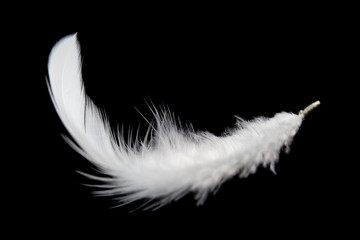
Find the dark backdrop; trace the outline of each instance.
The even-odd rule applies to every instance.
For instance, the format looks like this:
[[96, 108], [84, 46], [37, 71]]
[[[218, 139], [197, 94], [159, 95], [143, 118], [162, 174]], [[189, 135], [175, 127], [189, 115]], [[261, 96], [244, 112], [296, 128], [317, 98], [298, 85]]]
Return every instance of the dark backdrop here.
[[[155, 16], [128, 15], [97, 24], [88, 24], [44, 27], [17, 34], [16, 41], [19, 50], [27, 49], [19, 53], [20, 62], [31, 62], [31, 78], [27, 78], [21, 90], [31, 94], [20, 106], [19, 129], [29, 140], [28, 158], [23, 159], [20, 180], [25, 187], [16, 201], [21, 210], [21, 217], [14, 220], [26, 223], [39, 222], [33, 232], [46, 226], [59, 232], [74, 228], [83, 233], [114, 232], [120, 236], [129, 232], [136, 235], [146, 233], [149, 237], [156, 236], [170, 229], [173, 235], [195, 233], [208, 236], [217, 233], [241, 236], [245, 234], [287, 234], [291, 236], [306, 235], [314, 230], [321, 235], [333, 222], [334, 216], [342, 212], [334, 201], [338, 193], [336, 174], [328, 168], [334, 165], [335, 153], [329, 153], [333, 148], [334, 143], [329, 132], [337, 118], [332, 115], [333, 109], [337, 109], [335, 98], [344, 91], [340, 83], [346, 68], [342, 61], [348, 30], [340, 24], [336, 15], [314, 12], [307, 13], [292, 11], [285, 14], [229, 14], [223, 13]], [[256, 173], [245, 179], [234, 178], [224, 183], [216, 194], [209, 197], [203, 206], [197, 207], [191, 194], [154, 212], [140, 210], [129, 213], [140, 204], [111, 208], [117, 203], [108, 198], [95, 197], [90, 193], [93, 189], [83, 185], [90, 182], [75, 171], [94, 172], [91, 165], [64, 142], [60, 134], [67, 133], [56, 114], [48, 94], [45, 80], [48, 54], [53, 46], [62, 36], [78, 32], [83, 60], [83, 76], [86, 91], [96, 104], [107, 112], [113, 127], [118, 123], [135, 128], [141, 123], [140, 134], [146, 129], [146, 123], [134, 107], [140, 110], [147, 118], [152, 119], [146, 102], [152, 102], [156, 106], [167, 106], [185, 123], [191, 123], [196, 130], [209, 131], [219, 135], [235, 123], [235, 114], [249, 120], [257, 116], [272, 116], [277, 112], [284, 111], [297, 112], [318, 99], [323, 104], [308, 116], [294, 140], [290, 154], [282, 154], [276, 168], [277, 176], [261, 166]], [[22, 71], [14, 70], [12, 76], [17, 76]]]

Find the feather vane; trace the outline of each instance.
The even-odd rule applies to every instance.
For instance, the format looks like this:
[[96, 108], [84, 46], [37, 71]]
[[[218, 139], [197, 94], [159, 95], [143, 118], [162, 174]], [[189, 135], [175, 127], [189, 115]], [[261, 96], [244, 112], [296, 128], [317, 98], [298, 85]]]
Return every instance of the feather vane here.
[[297, 132], [306, 114], [320, 103], [314, 103], [307, 111], [296, 114], [284, 112], [278, 113], [272, 118], [259, 117], [251, 121], [244, 121], [238, 117], [236, 127], [227, 134], [219, 137], [207, 132], [197, 132], [189, 127], [181, 127], [169, 111], [153, 109], [155, 121], [155, 126], [150, 125], [145, 138], [140, 140], [137, 136], [132, 145], [120, 134], [114, 134], [105, 115], [85, 93], [81, 73], [81, 65], [80, 48], [75, 34], [64, 37], [53, 48], [49, 56], [48, 67], [48, 88], [57, 113], [72, 138], [64, 137], [67, 143], [109, 177], [86, 176], [102, 181], [102, 189], [98, 194], [113, 196], [119, 199], [119, 204], [129, 203], [141, 199], [148, 199], [156, 202], [150, 207], [158, 207], [180, 198], [189, 192], [194, 192], [196, 201], [199, 205], [203, 204], [209, 193], [213, 192], [226, 180], [236, 175], [243, 178], [254, 173], [259, 166], [268, 166], [274, 171], [274, 165], [278, 160], [281, 149], [285, 146], [288, 151], [293, 138]]

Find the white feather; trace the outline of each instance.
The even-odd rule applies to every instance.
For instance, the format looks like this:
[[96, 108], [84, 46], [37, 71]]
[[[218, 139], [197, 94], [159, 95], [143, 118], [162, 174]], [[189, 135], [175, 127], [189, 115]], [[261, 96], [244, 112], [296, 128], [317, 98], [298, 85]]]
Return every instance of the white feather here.
[[58, 115], [73, 139], [66, 138], [67, 142], [78, 152], [110, 177], [102, 177], [88, 176], [103, 181], [101, 194], [119, 197], [119, 203], [127, 203], [141, 199], [153, 200], [157, 206], [161, 206], [171, 201], [176, 200], [189, 192], [193, 192], [198, 204], [202, 204], [209, 193], [215, 190], [221, 183], [237, 174], [241, 177], [245, 177], [255, 172], [258, 166], [269, 166], [274, 171], [274, 165], [278, 160], [280, 151], [284, 146], [288, 148], [301, 123], [305, 113], [297, 114], [283, 112], [277, 114], [272, 118], [257, 118], [249, 122], [238, 119], [236, 128], [226, 135], [219, 137], [207, 132], [197, 132], [189, 128], [184, 129], [177, 126], [176, 122], [169, 112], [153, 110], [156, 123], [154, 128], [149, 128], [147, 136], [142, 140], [136, 138], [133, 145], [126, 142], [122, 135], [114, 135], [104, 113], [100, 111], [86, 95], [84, 91], [81, 75], [81, 63], [79, 45], [75, 34], [63, 38], [54, 46], [49, 56], [48, 69], [49, 76], [48, 87]]

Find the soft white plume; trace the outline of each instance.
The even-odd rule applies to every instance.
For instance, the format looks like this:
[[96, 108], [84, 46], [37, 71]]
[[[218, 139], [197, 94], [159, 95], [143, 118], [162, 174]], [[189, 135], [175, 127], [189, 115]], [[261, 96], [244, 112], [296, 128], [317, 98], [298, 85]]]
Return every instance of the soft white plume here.
[[227, 134], [219, 137], [207, 132], [196, 132], [190, 128], [179, 127], [169, 112], [153, 110], [156, 124], [154, 127], [150, 126], [146, 137], [142, 139], [136, 138], [133, 144], [127, 143], [121, 134], [114, 134], [104, 113], [97, 108], [84, 92], [83, 83], [81, 75], [81, 62], [79, 45], [75, 34], [64, 37], [53, 48], [49, 56], [48, 69], [49, 78], [48, 85], [51, 96], [58, 115], [73, 139], [66, 138], [67, 142], [78, 152], [110, 177], [104, 177], [88, 176], [103, 181], [101, 194], [118, 197], [121, 203], [127, 203], [141, 199], [153, 200], [157, 206], [161, 206], [171, 201], [178, 199], [189, 192], [193, 192], [198, 204], [202, 204], [209, 193], [215, 190], [222, 182], [236, 175], [246, 177], [250, 174], [255, 173], [258, 166], [268, 166], [273, 170], [281, 149], [285, 146], [287, 150], [304, 117], [309, 110], [297, 114], [282, 112], [271, 118], [260, 117], [248, 122], [238, 118], [236, 127]]

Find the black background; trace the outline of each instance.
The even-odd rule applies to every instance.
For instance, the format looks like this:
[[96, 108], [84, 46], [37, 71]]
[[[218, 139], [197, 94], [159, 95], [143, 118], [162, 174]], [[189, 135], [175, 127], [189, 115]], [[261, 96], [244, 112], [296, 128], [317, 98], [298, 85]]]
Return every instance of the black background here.
[[[344, 212], [351, 211], [338, 201], [346, 196], [347, 190], [340, 186], [339, 169], [333, 170], [337, 159], [333, 134], [339, 117], [333, 114], [343, 93], [348, 65], [344, 63], [351, 32], [339, 11], [321, 6], [304, 10], [291, 7], [285, 11], [245, 10], [238, 12], [229, 10], [168, 11], [132, 13], [106, 16], [90, 15], [91, 22], [79, 16], [81, 24], [54, 24], [54, 17], [39, 25], [35, 24], [9, 37], [18, 49], [16, 66], [31, 66], [11, 70], [15, 79], [25, 72], [29, 77], [18, 83], [26, 99], [15, 100], [18, 129], [24, 138], [17, 138], [15, 146], [28, 141], [27, 148], [15, 154], [19, 156], [25, 153], [16, 177], [13, 202], [20, 214], [14, 217], [14, 223], [23, 223], [35, 232], [48, 228], [54, 233], [63, 233], [76, 228], [81, 234], [116, 234], [120, 237], [125, 234], [145, 234], [149, 237], [163, 235], [165, 230], [170, 230], [174, 236], [210, 236], [220, 233], [223, 238], [249, 235], [296, 236], [316, 233], [320, 235], [334, 231]], [[308, 116], [294, 140], [290, 154], [282, 154], [276, 167], [277, 175], [272, 174], [268, 169], [259, 168], [257, 173], [245, 179], [234, 178], [224, 183], [217, 193], [209, 197], [203, 206], [197, 207], [192, 194], [155, 211], [132, 211], [140, 204], [111, 208], [117, 203], [108, 198], [94, 197], [91, 188], [83, 185], [90, 182], [75, 171], [93, 172], [91, 165], [64, 142], [60, 134], [67, 133], [57, 116], [47, 91], [46, 82], [48, 54], [53, 46], [61, 37], [78, 32], [83, 60], [83, 77], [87, 94], [108, 113], [111, 123], [135, 127], [141, 124], [140, 132], [146, 130], [146, 123], [134, 106], [147, 117], [152, 118], [145, 101], [153, 102], [155, 106], [168, 106], [183, 123], [190, 123], [198, 130], [209, 131], [219, 135], [235, 123], [234, 114], [249, 120], [257, 116], [270, 116], [281, 111], [297, 112], [316, 100], [320, 100], [322, 105]]]

